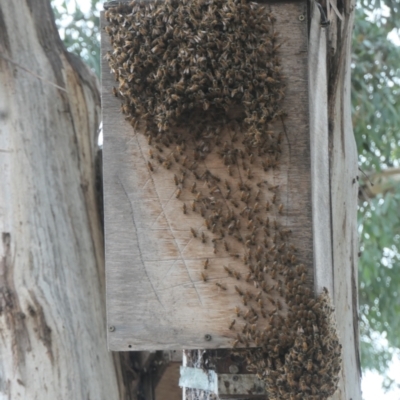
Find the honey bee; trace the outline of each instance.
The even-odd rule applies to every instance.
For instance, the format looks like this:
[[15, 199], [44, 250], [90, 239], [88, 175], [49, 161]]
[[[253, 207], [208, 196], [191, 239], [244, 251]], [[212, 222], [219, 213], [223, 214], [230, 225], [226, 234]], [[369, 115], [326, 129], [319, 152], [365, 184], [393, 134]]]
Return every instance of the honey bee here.
[[187, 208], [185, 203], [184, 202], [182, 207], [183, 211], [183, 214], [186, 214], [187, 212]]
[[178, 198], [180, 197], [182, 190], [179, 188], [176, 193], [175, 197]]
[[232, 276], [233, 275], [233, 271], [229, 268], [224, 265], [223, 267], [228, 274], [228, 275]]
[[151, 172], [155, 171], [154, 170], [154, 169], [150, 161], [148, 161], [148, 167]]
[[236, 285], [234, 286], [237, 293], [241, 296], [245, 295], [244, 294], [242, 290], [237, 286]]
[[201, 275], [203, 282], [207, 282], [208, 278], [206, 274], [203, 272], [201, 272]]
[[197, 235], [196, 231], [192, 228], [190, 228], [192, 234], [195, 239], [197, 236]]
[[225, 250], [228, 251], [229, 251], [229, 247], [226, 241], [224, 240], [223, 244], [224, 243]]
[[221, 289], [226, 291], [227, 289], [227, 287], [219, 282], [216, 282], [216, 285]]
[[237, 320], [233, 319], [229, 326], [229, 329], [232, 330], [236, 322], [236, 321]]
[[236, 279], [239, 280], [241, 279], [241, 274], [239, 272], [235, 271], [233, 271], [233, 274]]

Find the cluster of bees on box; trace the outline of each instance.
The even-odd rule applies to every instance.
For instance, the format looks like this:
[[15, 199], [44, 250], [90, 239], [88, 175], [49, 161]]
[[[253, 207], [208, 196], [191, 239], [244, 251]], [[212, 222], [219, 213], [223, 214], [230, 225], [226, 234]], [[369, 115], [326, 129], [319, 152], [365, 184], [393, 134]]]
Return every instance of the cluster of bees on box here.
[[[283, 201], [279, 184], [272, 184], [264, 178], [279, 169], [286, 131], [278, 132], [272, 128], [274, 121], [283, 120], [282, 102], [286, 90], [279, 55], [279, 37], [274, 26], [275, 19], [267, 6], [243, 0], [168, 0], [161, 2], [140, 2], [122, 3], [105, 11], [108, 24], [105, 29], [110, 36], [113, 49], [106, 55], [118, 85], [113, 94], [122, 99], [122, 111], [135, 129], [146, 136], [150, 148], [146, 162], [150, 174], [156, 173], [159, 167], [169, 170], [176, 188], [175, 197], [181, 200], [183, 215], [197, 212], [204, 220], [204, 230], [191, 228], [192, 238], [212, 246], [214, 254], [233, 259], [233, 265], [241, 264], [241, 269], [229, 265], [215, 266], [210, 258], [203, 261], [199, 278], [222, 293], [232, 289], [237, 295], [238, 302], [226, 331], [233, 339], [232, 346], [236, 349], [246, 348], [247, 367], [265, 381], [270, 399], [326, 399], [336, 391], [341, 363], [341, 346], [338, 341], [328, 292], [315, 297], [306, 266], [299, 262], [297, 249], [290, 243], [291, 230], [282, 224], [287, 205]], [[231, 285], [210, 279], [211, 268], [220, 268], [233, 281]], [[211, 154], [218, 168], [206, 168]]]

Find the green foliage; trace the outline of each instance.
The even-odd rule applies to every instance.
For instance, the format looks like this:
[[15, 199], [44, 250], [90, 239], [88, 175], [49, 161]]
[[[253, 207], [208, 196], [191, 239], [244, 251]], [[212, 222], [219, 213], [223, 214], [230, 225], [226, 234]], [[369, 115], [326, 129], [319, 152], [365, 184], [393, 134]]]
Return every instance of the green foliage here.
[[99, 0], [90, 0], [90, 9], [87, 13], [83, 13], [76, 0], [68, 0], [58, 1], [52, 0], [52, 4], [56, 22], [61, 37], [68, 51], [75, 53], [83, 59], [96, 74], [100, 78], [100, 49], [99, 40], [100, 42]]
[[[391, 359], [395, 348], [400, 348], [400, 338], [398, 334], [400, 330], [400, 308], [399, 295], [400, 287], [399, 260], [400, 256], [398, 250], [400, 246], [400, 222], [398, 214], [400, 203], [400, 189], [394, 193], [390, 193], [365, 202], [360, 206], [359, 219], [360, 238], [362, 255], [359, 262], [359, 280], [360, 284], [359, 293], [361, 320], [361, 341], [362, 364], [364, 368], [375, 369], [382, 373], [386, 370], [388, 363]], [[385, 334], [388, 346], [382, 347], [377, 345], [375, 332]]]
[[[400, 3], [396, 1], [362, 0], [362, 8], [356, 9], [356, 21], [353, 39], [352, 90], [353, 118], [354, 130], [359, 152], [360, 167], [369, 172], [382, 170], [388, 167], [399, 166], [400, 150], [400, 48], [388, 39], [398, 20]], [[360, 286], [359, 295], [361, 319], [361, 351], [363, 368], [374, 369], [384, 374], [392, 357], [400, 347], [400, 304], [399, 300], [400, 282], [400, 213], [400, 186], [393, 183], [393, 191], [361, 203], [359, 209], [359, 224], [361, 256], [359, 263], [359, 278]], [[391, 382], [386, 378], [385, 385], [390, 386]], [[380, 10], [386, 5], [389, 9]], [[376, 339], [383, 336], [386, 340]]]
[[400, 48], [387, 39], [388, 31], [386, 24], [371, 21], [365, 9], [356, 9], [356, 21], [353, 39], [353, 77], [352, 82], [353, 122], [362, 168], [379, 170], [386, 167], [395, 165], [400, 156], [399, 138], [400, 120]]

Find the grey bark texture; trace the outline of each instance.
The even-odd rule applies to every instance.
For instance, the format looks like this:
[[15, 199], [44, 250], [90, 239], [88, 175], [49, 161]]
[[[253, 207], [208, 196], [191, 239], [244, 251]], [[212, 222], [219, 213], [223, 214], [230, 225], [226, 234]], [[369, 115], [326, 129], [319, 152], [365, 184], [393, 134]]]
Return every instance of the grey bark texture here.
[[126, 354], [115, 356], [107, 351], [104, 296], [104, 263], [102, 230], [97, 201], [95, 163], [98, 130], [100, 119], [100, 98], [97, 80], [78, 58], [66, 52], [58, 35], [49, 0], [0, 2], [0, 236], [0, 399], [130, 399], [130, 390], [124, 383], [128, 376], [121, 360], [129, 361]]

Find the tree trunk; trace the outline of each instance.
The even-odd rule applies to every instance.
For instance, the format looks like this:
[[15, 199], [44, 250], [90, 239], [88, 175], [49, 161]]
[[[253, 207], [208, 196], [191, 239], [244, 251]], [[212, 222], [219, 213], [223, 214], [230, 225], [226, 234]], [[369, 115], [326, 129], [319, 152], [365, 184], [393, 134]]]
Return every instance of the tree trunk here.
[[54, 23], [49, 1], [18, 0], [0, 3], [0, 168], [1, 184], [0, 207], [0, 399], [109, 399], [130, 398], [129, 390], [125, 388], [120, 359], [107, 352], [104, 298], [104, 274], [103, 237], [97, 202], [95, 164], [97, 134], [100, 118], [100, 100], [97, 80], [81, 61], [65, 51]]

